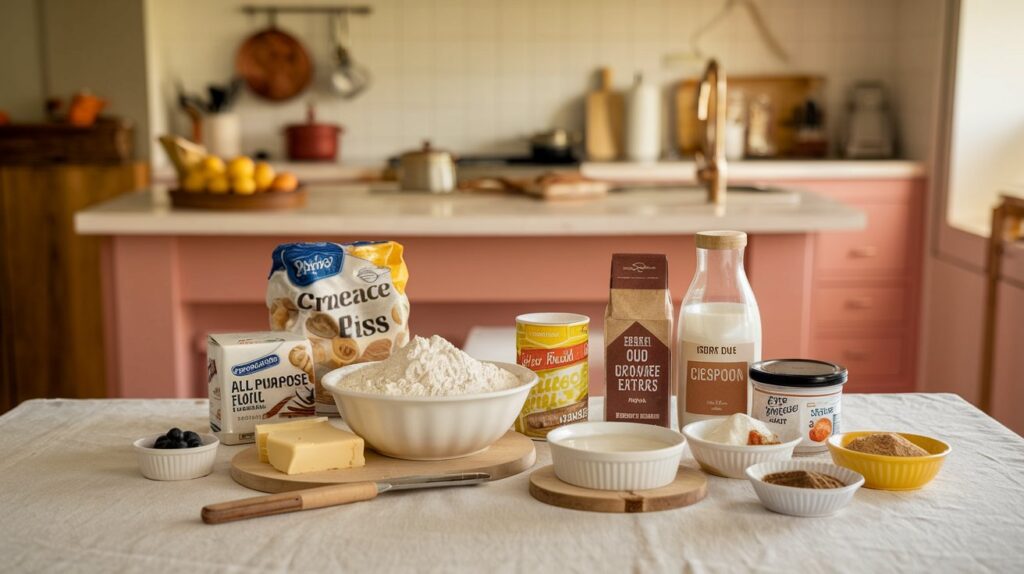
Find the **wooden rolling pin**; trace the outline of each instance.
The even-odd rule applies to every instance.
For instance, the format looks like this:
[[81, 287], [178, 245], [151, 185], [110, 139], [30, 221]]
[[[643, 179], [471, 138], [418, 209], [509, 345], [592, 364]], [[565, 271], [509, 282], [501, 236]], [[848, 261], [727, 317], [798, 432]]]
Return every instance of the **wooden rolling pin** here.
[[251, 518], [340, 505], [372, 499], [381, 493], [389, 491], [448, 486], [460, 486], [478, 484], [491, 479], [488, 473], [461, 473], [455, 474], [410, 477], [377, 482], [362, 482], [332, 485], [248, 498], [205, 506], [201, 513], [202, 521], [208, 524], [216, 524]]

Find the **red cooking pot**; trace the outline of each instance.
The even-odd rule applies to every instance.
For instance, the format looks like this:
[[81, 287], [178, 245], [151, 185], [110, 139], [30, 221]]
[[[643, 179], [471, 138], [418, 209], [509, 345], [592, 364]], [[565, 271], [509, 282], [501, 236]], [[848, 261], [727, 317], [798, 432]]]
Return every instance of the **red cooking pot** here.
[[301, 161], [333, 161], [337, 159], [339, 144], [339, 138], [344, 129], [337, 124], [317, 123], [315, 116], [315, 106], [311, 103], [307, 109], [307, 121], [303, 124], [294, 124], [286, 126], [287, 153], [290, 160]]

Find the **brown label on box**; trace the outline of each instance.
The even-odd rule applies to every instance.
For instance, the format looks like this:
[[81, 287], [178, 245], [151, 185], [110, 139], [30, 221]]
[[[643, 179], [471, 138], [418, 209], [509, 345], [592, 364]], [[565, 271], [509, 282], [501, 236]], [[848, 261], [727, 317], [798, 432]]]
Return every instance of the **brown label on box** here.
[[700, 344], [687, 340], [683, 344], [684, 371], [681, 373], [685, 380], [685, 412], [702, 415], [727, 415], [747, 412], [748, 384], [748, 367], [754, 351], [753, 343], [715, 345]]
[[665, 254], [613, 254], [610, 278], [610, 289], [667, 289], [667, 260]]
[[[670, 352], [668, 347], [640, 323], [634, 323], [606, 347], [606, 380], [607, 396], [606, 416], [608, 421], [649, 423], [668, 427], [671, 423], [670, 412], [671, 390]], [[670, 329], [670, 323], [666, 323], [666, 331]]]

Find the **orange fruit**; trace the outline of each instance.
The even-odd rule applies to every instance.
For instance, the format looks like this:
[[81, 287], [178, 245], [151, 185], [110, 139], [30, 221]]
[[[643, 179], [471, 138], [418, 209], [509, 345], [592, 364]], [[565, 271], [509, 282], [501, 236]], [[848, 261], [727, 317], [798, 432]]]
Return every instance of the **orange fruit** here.
[[298, 181], [295, 175], [291, 173], [286, 172], [277, 175], [274, 179], [270, 186], [270, 190], [278, 192], [291, 192], [298, 188]]

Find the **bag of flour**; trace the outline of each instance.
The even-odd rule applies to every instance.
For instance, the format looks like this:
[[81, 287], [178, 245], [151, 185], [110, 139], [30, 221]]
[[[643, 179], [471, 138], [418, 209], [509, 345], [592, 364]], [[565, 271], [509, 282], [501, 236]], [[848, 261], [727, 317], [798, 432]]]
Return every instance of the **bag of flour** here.
[[408, 272], [402, 257], [403, 245], [392, 241], [344, 243], [292, 243], [279, 245], [274, 251], [266, 298], [272, 329], [301, 333], [309, 338], [312, 348], [315, 376], [316, 414], [338, 415], [338, 411], [332, 396], [320, 386], [320, 378], [331, 370], [350, 364], [382, 360], [390, 356], [392, 350], [408, 342], [409, 303], [405, 291]]

